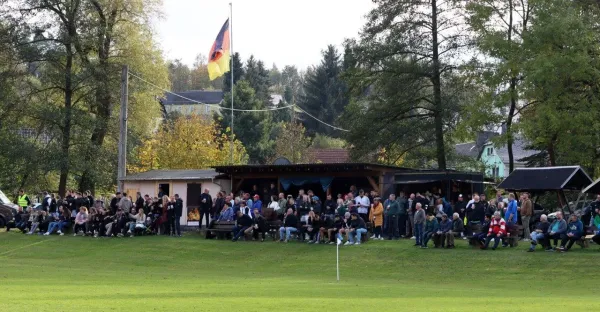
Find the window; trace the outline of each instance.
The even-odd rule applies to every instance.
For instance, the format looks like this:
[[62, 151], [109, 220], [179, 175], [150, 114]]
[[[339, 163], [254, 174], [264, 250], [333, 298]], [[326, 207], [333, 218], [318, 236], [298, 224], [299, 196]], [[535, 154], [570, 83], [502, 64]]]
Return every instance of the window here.
[[495, 178], [499, 178], [500, 177], [499, 172], [500, 168], [498, 167], [497, 166], [494, 170], [494, 176]]
[[487, 155], [489, 156], [493, 155], [493, 147], [492, 149], [491, 147], [487, 149]]

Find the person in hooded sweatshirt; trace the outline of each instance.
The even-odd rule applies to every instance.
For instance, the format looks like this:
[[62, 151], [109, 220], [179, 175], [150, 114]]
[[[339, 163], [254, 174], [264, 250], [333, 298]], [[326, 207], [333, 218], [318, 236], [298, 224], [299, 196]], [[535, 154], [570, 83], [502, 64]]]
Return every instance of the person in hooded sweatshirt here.
[[575, 214], [570, 215], [570, 220], [568, 224], [566, 233], [562, 235], [561, 245], [559, 249], [561, 252], [565, 252], [569, 251], [573, 244], [579, 240], [580, 240], [584, 232], [583, 229], [583, 223], [579, 219], [579, 217]]
[[435, 248], [439, 248], [440, 246], [443, 248], [446, 246], [445, 241], [446, 243], [446, 238], [448, 235], [452, 230], [452, 221], [449, 220], [447, 215], [444, 212], [441, 217], [441, 222], [439, 223], [439, 227], [438, 231], [434, 234], [434, 244]]

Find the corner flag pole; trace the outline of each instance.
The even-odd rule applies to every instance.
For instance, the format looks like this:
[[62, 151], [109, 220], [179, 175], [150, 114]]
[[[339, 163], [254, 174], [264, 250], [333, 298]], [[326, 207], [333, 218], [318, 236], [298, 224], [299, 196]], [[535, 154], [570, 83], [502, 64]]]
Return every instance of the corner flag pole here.
[[341, 240], [338, 238], [337, 237], [336, 244], [336, 263], [337, 279], [338, 283], [340, 280], [339, 261], [339, 247], [341, 243]]
[[230, 9], [230, 16], [229, 23], [230, 31], [229, 29], [230, 43], [230, 58], [231, 66], [230, 64], [231, 86], [231, 136], [230, 157], [230, 164], [233, 165], [234, 161], [234, 102], [234, 66], [233, 41], [233, 37], [232, 16], [233, 18], [232, 9], [232, 2], [229, 3]]

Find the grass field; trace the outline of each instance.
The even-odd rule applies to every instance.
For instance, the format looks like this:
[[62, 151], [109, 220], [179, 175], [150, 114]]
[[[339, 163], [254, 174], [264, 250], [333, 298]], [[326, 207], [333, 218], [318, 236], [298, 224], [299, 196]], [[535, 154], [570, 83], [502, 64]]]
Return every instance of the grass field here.
[[600, 255], [597, 244], [585, 250], [575, 245], [574, 252], [564, 254], [543, 252], [527, 253], [525, 243], [514, 249], [487, 251], [473, 250], [462, 240], [455, 250], [415, 249], [412, 241], [372, 241], [364, 245], [340, 248], [341, 282], [335, 282], [335, 246], [297, 243], [288, 244], [205, 240], [195, 233], [179, 239], [167, 237], [144, 237], [113, 239], [99, 239], [76, 237], [42, 237], [2, 232], [0, 238], [0, 311], [297, 311], [518, 311], [599, 311]]

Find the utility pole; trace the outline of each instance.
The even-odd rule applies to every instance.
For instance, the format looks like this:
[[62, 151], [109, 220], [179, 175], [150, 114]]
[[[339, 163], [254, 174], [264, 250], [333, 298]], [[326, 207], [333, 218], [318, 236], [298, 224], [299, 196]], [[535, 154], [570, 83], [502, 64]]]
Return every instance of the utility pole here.
[[127, 143], [127, 125], [128, 87], [128, 65], [123, 65], [122, 69], [121, 82], [121, 97], [120, 102], [121, 106], [120, 117], [120, 133], [118, 145], [118, 175], [117, 192], [124, 192], [124, 179], [126, 175], [126, 169], [127, 161], [126, 163]]

